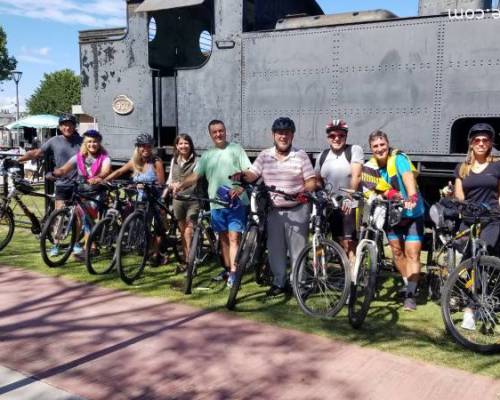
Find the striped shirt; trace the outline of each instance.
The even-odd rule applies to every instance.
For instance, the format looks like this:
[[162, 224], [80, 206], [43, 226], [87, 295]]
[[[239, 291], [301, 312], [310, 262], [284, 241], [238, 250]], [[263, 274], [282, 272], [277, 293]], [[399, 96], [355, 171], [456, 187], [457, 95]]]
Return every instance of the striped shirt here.
[[[290, 194], [296, 194], [305, 190], [305, 181], [316, 176], [310, 160], [305, 151], [292, 148], [289, 154], [282, 160], [278, 160], [274, 146], [261, 152], [250, 169], [251, 172], [258, 176], [263, 178], [264, 182], [267, 186], [275, 186], [276, 189]], [[297, 202], [289, 201], [276, 194], [271, 194], [275, 207], [292, 207], [298, 204]]]

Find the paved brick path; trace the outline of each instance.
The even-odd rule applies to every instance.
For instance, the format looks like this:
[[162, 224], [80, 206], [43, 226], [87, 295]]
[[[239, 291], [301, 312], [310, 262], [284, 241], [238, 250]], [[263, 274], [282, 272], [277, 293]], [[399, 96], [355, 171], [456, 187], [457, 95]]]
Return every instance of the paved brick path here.
[[0, 387], [0, 397], [30, 385], [33, 377], [86, 399], [385, 399], [440, 399], [500, 399], [500, 381], [455, 370], [433, 366], [385, 353], [306, 334], [247, 321], [225, 314], [205, 311], [156, 299], [137, 297], [126, 293], [41, 275], [19, 269], [0, 267], [0, 365], [26, 373], [28, 377]]

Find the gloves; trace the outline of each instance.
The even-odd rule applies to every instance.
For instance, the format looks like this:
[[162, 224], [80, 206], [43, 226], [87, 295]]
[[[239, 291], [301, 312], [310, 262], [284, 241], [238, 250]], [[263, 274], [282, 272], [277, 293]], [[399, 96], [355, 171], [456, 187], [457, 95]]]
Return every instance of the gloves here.
[[389, 200], [397, 200], [402, 198], [402, 196], [400, 192], [395, 189], [390, 189], [386, 194], [386, 198]]
[[303, 204], [305, 204], [309, 202], [309, 196], [307, 192], [301, 192], [297, 194], [295, 199], [298, 203]]

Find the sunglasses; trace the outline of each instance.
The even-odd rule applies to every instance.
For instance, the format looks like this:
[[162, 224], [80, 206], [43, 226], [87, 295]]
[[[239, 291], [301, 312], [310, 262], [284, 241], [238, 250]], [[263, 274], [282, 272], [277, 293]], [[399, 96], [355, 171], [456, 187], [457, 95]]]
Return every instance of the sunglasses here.
[[329, 137], [327, 138], [334, 140], [336, 139], [341, 140], [346, 138], [346, 135], [344, 134], [331, 134], [327, 136]]
[[477, 137], [472, 140], [472, 144], [483, 144], [481, 143], [487, 144], [491, 143], [491, 140], [488, 138], [481, 138]]

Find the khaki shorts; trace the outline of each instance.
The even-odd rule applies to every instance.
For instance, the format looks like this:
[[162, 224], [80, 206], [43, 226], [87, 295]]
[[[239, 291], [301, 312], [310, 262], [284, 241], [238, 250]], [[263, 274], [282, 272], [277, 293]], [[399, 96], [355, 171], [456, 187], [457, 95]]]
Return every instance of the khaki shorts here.
[[172, 204], [173, 206], [173, 210], [174, 216], [177, 221], [183, 221], [196, 220], [197, 214], [199, 209], [199, 205], [198, 201], [182, 201], [174, 199]]

